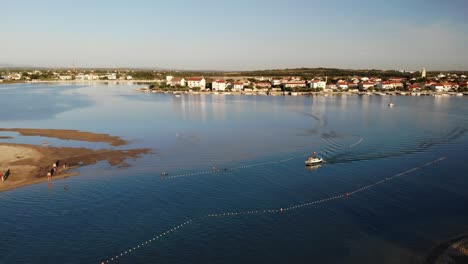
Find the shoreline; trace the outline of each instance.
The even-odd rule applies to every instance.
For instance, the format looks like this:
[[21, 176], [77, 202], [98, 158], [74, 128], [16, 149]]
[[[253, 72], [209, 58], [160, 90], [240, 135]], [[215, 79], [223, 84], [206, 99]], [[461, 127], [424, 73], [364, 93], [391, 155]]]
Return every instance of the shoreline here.
[[[91, 149], [80, 147], [63, 147], [59, 146], [55, 147], [44, 145], [23, 144], [18, 142], [2, 142], [0, 145], [0, 172], [4, 174], [9, 170], [10, 174], [6, 177], [4, 182], [0, 182], [0, 192], [40, 183], [50, 180], [53, 181], [79, 175], [79, 173], [72, 170], [105, 161], [111, 166], [121, 168], [131, 166], [126, 161], [131, 159], [135, 160], [144, 155], [151, 154], [151, 150], [146, 148], [136, 149]], [[113, 146], [122, 146], [128, 143], [118, 137], [102, 134], [70, 130], [36, 129], [24, 129], [28, 132], [34, 132], [25, 136], [41, 136], [54, 137], [69, 140], [77, 140], [89, 142], [100, 142], [107, 143]], [[52, 172], [53, 165], [57, 161], [61, 162], [49, 180], [47, 173]], [[11, 129], [1, 128], [0, 131], [15, 131], [18, 129]]]
[[423, 263], [426, 264], [447, 263], [448, 262], [441, 262], [437, 261], [441, 258], [444, 258], [444, 260], [450, 259], [453, 261], [448, 263], [466, 263], [459, 261], [453, 260], [452, 257], [459, 257], [464, 258], [465, 261], [468, 260], [468, 234], [464, 234], [448, 240], [439, 244], [432, 249], [427, 256]]
[[468, 96], [468, 92], [459, 93], [455, 92], [445, 92], [441, 93], [429, 91], [413, 92], [396, 91], [380, 92], [372, 92], [352, 91], [330, 92], [291, 92], [275, 91], [271, 92], [255, 91], [233, 91], [227, 92], [205, 91], [196, 92], [190, 91], [172, 91], [156, 90], [152, 90], [148, 88], [138, 88], [134, 90], [136, 91], [146, 93], [166, 94], [181, 95], [234, 95], [257, 96], [326, 96], [356, 95], [365, 96], [436, 96]]

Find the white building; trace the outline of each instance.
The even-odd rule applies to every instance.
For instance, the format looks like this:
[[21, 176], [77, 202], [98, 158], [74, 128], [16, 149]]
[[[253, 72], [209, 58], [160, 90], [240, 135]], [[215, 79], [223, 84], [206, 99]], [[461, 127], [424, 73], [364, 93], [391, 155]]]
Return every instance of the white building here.
[[171, 77], [167, 83], [168, 85], [173, 86], [179, 85], [182, 86], [186, 86], [186, 82], [185, 78], [175, 77], [169, 76]]
[[426, 70], [427, 69], [423, 68], [421, 73], [421, 77], [423, 78], [426, 78]]
[[306, 81], [291, 81], [283, 83], [284, 87], [287, 88], [293, 88], [302, 87], [306, 87]]
[[316, 89], [326, 89], [326, 82], [324, 81], [314, 80], [310, 82], [310, 87]]
[[282, 80], [278, 78], [273, 78], [271, 81], [272, 86], [278, 86], [282, 84]]
[[187, 79], [187, 85], [191, 88], [200, 87], [198, 88], [205, 89], [206, 87], [206, 81], [204, 77], [192, 77]]
[[117, 78], [116, 74], [115, 73], [111, 73], [111, 74], [106, 75], [107, 79], [110, 80], [116, 80]]
[[73, 79], [71, 75], [62, 75], [58, 76], [59, 80], [65, 81], [67, 80], [71, 80]]
[[215, 91], [223, 91], [225, 90], [227, 86], [227, 82], [224, 80], [216, 80], [212, 82], [212, 90]]
[[377, 88], [386, 90], [391, 89], [402, 88], [404, 86], [403, 83], [399, 82], [391, 81], [384, 81], [386, 82], [381, 82], [377, 84]]
[[443, 84], [439, 83], [435, 83], [430, 86], [432, 90], [433, 90], [437, 92], [442, 92], [446, 91], [446, 90]]
[[20, 80], [22, 78], [22, 74], [16, 73], [12, 74], [11, 73], [8, 77], [9, 80]]
[[244, 88], [244, 82], [234, 82], [233, 85], [233, 90], [240, 91]]
[[374, 84], [375, 85], [373, 82], [363, 82], [359, 83], [359, 86], [358, 86], [360, 90], [366, 90], [374, 88]]
[[343, 81], [338, 81], [336, 84], [337, 89], [346, 90], [350, 87], [349, 86], [347, 82]]

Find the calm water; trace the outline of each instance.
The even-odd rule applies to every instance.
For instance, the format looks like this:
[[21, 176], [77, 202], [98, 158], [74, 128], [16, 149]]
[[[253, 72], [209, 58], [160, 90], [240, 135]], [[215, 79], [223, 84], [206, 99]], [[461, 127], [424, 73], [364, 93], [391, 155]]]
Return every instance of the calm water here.
[[[441, 241], [468, 231], [468, 165], [467, 161], [468, 135], [468, 98], [363, 96], [309, 97], [194, 96], [173, 97], [169, 95], [140, 94], [132, 90], [139, 86], [113, 85], [23, 85], [0, 85], [0, 127], [79, 129], [122, 136], [132, 142], [127, 148], [151, 147], [155, 154], [131, 162], [132, 167], [118, 170], [104, 163], [80, 169], [81, 176], [0, 193], [0, 263], [97, 263], [128, 252], [110, 263], [420, 263], [429, 250]], [[345, 198], [328, 201], [283, 212], [204, 217], [209, 214], [286, 208], [346, 193], [419, 166], [441, 157], [447, 159]], [[313, 171], [304, 167], [304, 155], [316, 150], [329, 162]], [[83, 146], [94, 148], [112, 148], [108, 145], [50, 139], [54, 145]], [[191, 219], [192, 222], [136, 250], [127, 251]], [[14, 133], [1, 133], [16, 136], [13, 140], [0, 140], [4, 142], [40, 143], [44, 138], [22, 137]], [[226, 172], [208, 173], [213, 166], [230, 169]], [[167, 171], [171, 177], [161, 180], [160, 171]], [[386, 106], [391, 100], [397, 105], [391, 109]]]

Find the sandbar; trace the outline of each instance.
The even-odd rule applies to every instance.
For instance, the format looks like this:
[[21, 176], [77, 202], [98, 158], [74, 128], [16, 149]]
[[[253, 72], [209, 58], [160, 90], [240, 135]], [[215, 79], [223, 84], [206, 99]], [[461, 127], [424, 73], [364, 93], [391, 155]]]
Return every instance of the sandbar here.
[[77, 130], [61, 129], [42, 129], [20, 128], [0, 128], [0, 131], [9, 132], [17, 132], [23, 136], [39, 136], [55, 138], [65, 140], [73, 140], [91, 142], [101, 142], [108, 143], [114, 146], [120, 146], [125, 145], [128, 143], [119, 137], [106, 134], [87, 132]]
[[[94, 149], [75, 147], [54, 147], [10, 142], [8, 143], [0, 143], [0, 172], [4, 174], [10, 169], [10, 175], [6, 178], [4, 182], [0, 182], [0, 191], [5, 191], [50, 180], [55, 180], [77, 175], [74, 169], [103, 161], [107, 161], [112, 166], [123, 167], [130, 166], [125, 160], [132, 159], [137, 159], [143, 155], [152, 153], [151, 149]], [[116, 145], [120, 146], [127, 143], [118, 137], [102, 134], [98, 134], [73, 130], [15, 129], [0, 129], [0, 131], [15, 131], [22, 134], [25, 133], [29, 136], [38, 135], [91, 142], [105, 142], [115, 146]], [[52, 169], [53, 165], [58, 159], [59, 165], [53, 176], [49, 179], [47, 174]]]

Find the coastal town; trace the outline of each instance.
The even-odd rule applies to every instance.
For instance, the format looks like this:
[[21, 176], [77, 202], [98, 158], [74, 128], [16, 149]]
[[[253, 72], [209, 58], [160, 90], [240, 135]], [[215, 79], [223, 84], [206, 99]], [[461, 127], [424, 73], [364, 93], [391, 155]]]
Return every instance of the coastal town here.
[[184, 76], [184, 72], [129, 70], [64, 70], [0, 71], [0, 83], [29, 82], [27, 83], [46, 82], [128, 82], [148, 85], [138, 90], [145, 92], [162, 93], [212, 93], [256, 95], [304, 95], [320, 93], [350, 93], [383, 94], [418, 95], [468, 95], [467, 76], [463, 73], [452, 73], [448, 72], [428, 74], [424, 68], [420, 71], [404, 72], [406, 71], [395, 72], [394, 76], [389, 75], [381, 76], [375, 73], [365, 76], [353, 74], [338, 76], [306, 76], [302, 75], [292, 76], [281, 76], [277, 74], [273, 76], [251, 76], [244, 73], [232, 74], [223, 74], [223, 72], [197, 73], [187, 72], [188, 76]]

